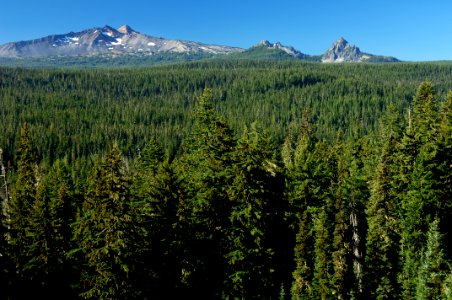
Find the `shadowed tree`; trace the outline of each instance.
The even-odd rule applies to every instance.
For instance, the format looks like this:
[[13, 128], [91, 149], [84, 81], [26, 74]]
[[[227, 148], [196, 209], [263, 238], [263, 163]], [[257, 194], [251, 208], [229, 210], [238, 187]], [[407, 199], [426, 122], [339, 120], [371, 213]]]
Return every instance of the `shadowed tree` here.
[[10, 217], [7, 221], [8, 233], [8, 240], [10, 244], [12, 252], [12, 258], [15, 264], [15, 282], [16, 284], [14, 294], [21, 295], [24, 291], [24, 286], [31, 282], [27, 273], [26, 264], [30, 258], [27, 250], [30, 241], [29, 236], [31, 225], [30, 223], [36, 196], [36, 180], [35, 169], [36, 163], [33, 156], [29, 136], [29, 128], [26, 122], [21, 130], [21, 137], [19, 147], [17, 153], [17, 176], [12, 193], [11, 201], [9, 201], [6, 214]]
[[398, 157], [399, 162], [399, 181], [396, 192], [401, 195], [400, 204], [403, 216], [401, 220], [401, 240], [403, 269], [400, 278], [403, 290], [402, 294], [404, 298], [411, 298], [415, 296], [417, 282], [417, 272], [419, 268], [420, 256], [419, 250], [424, 246], [429, 222], [433, 221], [436, 212], [436, 207], [438, 200], [438, 191], [435, 187], [435, 182], [432, 177], [437, 163], [434, 159], [437, 148], [435, 142], [438, 131], [438, 118], [436, 98], [431, 82], [422, 82], [419, 87], [413, 101], [413, 114], [403, 137]]
[[235, 142], [232, 131], [224, 120], [219, 117], [213, 106], [213, 95], [211, 90], [205, 89], [199, 98], [194, 111], [195, 124], [190, 135], [183, 146], [185, 151], [179, 162], [178, 167], [182, 181], [187, 183], [184, 188], [188, 196], [181, 205], [190, 233], [185, 244], [186, 258], [183, 262], [183, 275], [182, 281], [187, 286], [186, 294], [196, 297], [202, 294], [206, 297], [220, 297], [223, 289], [225, 269], [226, 265], [224, 256], [227, 251], [227, 242], [226, 231], [230, 226], [229, 218], [231, 207], [226, 188], [231, 184], [232, 152], [235, 146]]
[[75, 225], [75, 239], [84, 259], [84, 264], [82, 272], [81, 286], [83, 290], [81, 297], [89, 299], [129, 299], [134, 297], [138, 291], [134, 290], [130, 277], [134, 270], [133, 262], [135, 245], [136, 225], [130, 205], [131, 201], [127, 181], [123, 172], [121, 157], [117, 144], [114, 144], [103, 160], [94, 168], [92, 177], [90, 179], [90, 186], [85, 198], [82, 209]]
[[284, 264], [277, 264], [280, 243], [276, 242], [278, 235], [287, 236], [281, 226], [283, 215], [282, 178], [274, 157], [274, 147], [268, 137], [258, 131], [254, 123], [250, 131], [246, 129], [238, 142], [233, 155], [234, 164], [233, 169], [233, 181], [227, 190], [232, 206], [230, 218], [231, 226], [227, 231], [229, 246], [228, 252], [225, 256], [227, 261], [227, 295], [234, 298], [257, 299], [268, 297], [276, 297], [282, 284], [280, 270], [284, 268]]
[[399, 286], [397, 280], [399, 261], [399, 244], [400, 237], [398, 232], [396, 198], [393, 193], [392, 182], [394, 174], [393, 165], [393, 160], [396, 153], [396, 142], [393, 137], [390, 137], [385, 146], [378, 166], [376, 176], [372, 184], [370, 200], [366, 209], [368, 228], [366, 243], [366, 255], [365, 286], [367, 295], [373, 299], [395, 299], [399, 293]]

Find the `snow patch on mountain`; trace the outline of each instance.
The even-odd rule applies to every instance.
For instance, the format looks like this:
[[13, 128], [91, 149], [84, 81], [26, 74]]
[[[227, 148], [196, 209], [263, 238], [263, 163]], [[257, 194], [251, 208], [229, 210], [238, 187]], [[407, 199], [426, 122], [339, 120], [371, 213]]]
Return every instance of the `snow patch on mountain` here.
[[125, 54], [142, 53], [147, 54], [171, 52], [176, 53], [202, 53], [225, 54], [244, 51], [243, 49], [235, 47], [216, 45], [209, 45], [196, 42], [176, 40], [169, 40], [155, 37], [140, 33], [134, 30], [127, 24], [115, 29], [107, 25], [101, 28], [94, 28], [86, 30], [80, 32], [49, 36], [39, 39], [14, 43], [10, 43], [0, 46], [0, 57], [38, 57], [91, 55], [114, 52], [116, 54]]

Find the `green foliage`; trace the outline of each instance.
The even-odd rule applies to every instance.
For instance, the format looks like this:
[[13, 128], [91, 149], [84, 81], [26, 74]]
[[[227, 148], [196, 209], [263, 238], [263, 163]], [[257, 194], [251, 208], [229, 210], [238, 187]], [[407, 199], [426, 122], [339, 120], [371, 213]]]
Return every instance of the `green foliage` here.
[[399, 247], [398, 243], [400, 238], [397, 221], [397, 198], [393, 193], [394, 161], [393, 161], [396, 151], [394, 138], [390, 137], [384, 148], [372, 187], [372, 192], [366, 212], [367, 216], [368, 229], [366, 243], [366, 269], [365, 282], [368, 295], [373, 299], [389, 299], [399, 292], [399, 288], [397, 279], [399, 260]]
[[73, 68], [121, 68], [128, 67], [128, 68], [148, 66], [154, 66], [201, 60], [210, 59], [215, 56], [207, 53], [161, 53], [159, 54], [147, 55], [139, 54], [115, 55], [103, 54], [88, 56], [49, 57], [41, 58], [0, 58], [0, 66], [31, 68], [52, 68], [56, 67]]
[[36, 181], [35, 168], [36, 164], [32, 152], [29, 137], [29, 130], [28, 125], [26, 122], [21, 130], [21, 137], [17, 155], [18, 159], [17, 178], [12, 192], [12, 196], [5, 209], [7, 217], [6, 223], [9, 229], [8, 236], [9, 242], [12, 247], [14, 262], [15, 260], [17, 273], [20, 279], [24, 273], [25, 265], [29, 258], [26, 248], [29, 242], [29, 234], [32, 229], [31, 219], [36, 195]]
[[332, 257], [334, 273], [331, 281], [334, 291], [335, 296], [339, 299], [349, 299], [353, 280], [354, 282], [351, 258], [351, 227], [349, 223], [350, 215], [350, 208], [347, 202], [344, 186], [349, 175], [346, 158], [344, 151], [346, 150], [342, 138], [342, 132], [339, 131], [331, 150], [331, 162], [333, 174], [338, 174], [331, 181], [331, 193], [334, 198], [334, 227], [332, 249]]
[[0, 137], [0, 144], [4, 150], [5, 162], [12, 162], [19, 139], [19, 129], [25, 121], [33, 128], [30, 138], [39, 157], [50, 164], [57, 159], [67, 157], [69, 161], [88, 158], [95, 153], [102, 153], [113, 140], [117, 140], [121, 149], [126, 156], [136, 156], [138, 152], [152, 136], [157, 137], [165, 152], [174, 155], [180, 148], [180, 144], [194, 123], [191, 113], [198, 97], [207, 86], [215, 91], [212, 105], [229, 123], [230, 127], [237, 133], [257, 119], [277, 141], [282, 141], [289, 123], [302, 118], [304, 109], [308, 107], [317, 128], [316, 137], [322, 139], [333, 140], [338, 129], [343, 129], [345, 139], [351, 138], [357, 128], [363, 135], [377, 130], [388, 106], [392, 103], [398, 113], [407, 108], [415, 93], [415, 88], [426, 76], [435, 82], [438, 97], [442, 96], [452, 86], [448, 77], [451, 72], [451, 64], [407, 64], [387, 65], [357, 64], [349, 65], [319, 64], [294, 62], [212, 61], [151, 68], [125, 69], [36, 69], [0, 68], [0, 91], [3, 133]]
[[182, 173], [182, 181], [187, 182], [186, 189], [188, 197], [183, 204], [183, 208], [191, 234], [185, 245], [189, 254], [184, 263], [184, 274], [183, 282], [190, 286], [190, 290], [194, 295], [202, 293], [211, 297], [219, 297], [224, 281], [225, 264], [224, 257], [227, 250], [226, 231], [230, 226], [229, 219], [231, 208], [227, 193], [227, 188], [231, 182], [232, 152], [236, 144], [232, 131], [227, 124], [217, 113], [213, 107], [213, 92], [206, 88], [201, 95], [194, 110], [195, 122], [191, 135], [183, 146], [185, 152], [181, 159], [179, 167]]
[[291, 290], [292, 299], [305, 299], [314, 298], [314, 292], [312, 284], [314, 264], [311, 259], [313, 256], [312, 231], [309, 227], [311, 222], [309, 222], [309, 215], [306, 210], [299, 221], [299, 229], [296, 236], [295, 257], [295, 261], [296, 265], [293, 274], [293, 282]]
[[[13, 274], [10, 273], [14, 270], [13, 265], [13, 261], [11, 257], [11, 250], [8, 244], [7, 239], [7, 235], [8, 231], [6, 226], [4, 226], [5, 222], [5, 217], [2, 212], [0, 219], [0, 289], [4, 297], [8, 297], [11, 293], [11, 286], [13, 279]], [[4, 200], [2, 198], [2, 205]]]
[[441, 198], [440, 180], [433, 175], [438, 173], [438, 161], [434, 158], [437, 154], [438, 145], [437, 141], [439, 121], [438, 114], [438, 105], [432, 84], [424, 81], [418, 88], [414, 101], [413, 113], [401, 143], [400, 163], [402, 167], [399, 172], [403, 180], [400, 186], [402, 218], [401, 223], [401, 228], [403, 268], [401, 279], [404, 297], [412, 297], [417, 289], [417, 275], [421, 259], [419, 251], [426, 242], [429, 223], [443, 210]]
[[265, 45], [257, 45], [239, 53], [235, 53], [227, 55], [222, 59], [229, 60], [241, 60], [264, 61], [295, 61], [300, 60], [316, 62], [320, 62], [322, 56], [317, 56], [305, 55], [303, 54], [296, 57], [287, 53], [283, 50], [274, 48], [269, 48]]
[[90, 180], [91, 184], [87, 193], [80, 213], [77, 220], [75, 232], [75, 239], [83, 254], [86, 267], [83, 271], [81, 281], [83, 292], [81, 296], [88, 299], [130, 299], [135, 293], [128, 278], [133, 271], [132, 261], [134, 248], [135, 222], [130, 206], [130, 197], [127, 182], [124, 176], [119, 148], [115, 143], [112, 148], [94, 170]]
[[330, 241], [331, 237], [329, 233], [330, 229], [328, 228], [327, 217], [327, 212], [322, 208], [314, 219], [314, 223], [315, 241], [314, 248], [315, 262], [313, 283], [315, 294], [318, 299], [327, 299], [331, 297], [333, 288], [330, 285], [330, 281], [332, 270], [331, 259], [329, 256], [331, 252], [330, 245]]
[[177, 298], [183, 295], [183, 275], [184, 261], [188, 259], [185, 252], [187, 230], [187, 226], [182, 205], [185, 195], [175, 167], [166, 163], [160, 163], [154, 177], [148, 181], [148, 188], [141, 204], [136, 207], [139, 217], [139, 225], [143, 231], [142, 241], [139, 242], [139, 264], [142, 269], [133, 280], [138, 282], [145, 294], [158, 299], [167, 298]]
[[441, 235], [439, 231], [438, 221], [436, 218], [430, 225], [429, 230], [427, 233], [427, 243], [421, 259], [418, 275], [418, 282], [416, 288], [416, 299], [442, 299], [442, 287], [447, 270], [441, 245]]
[[[441, 103], [451, 85], [449, 64], [347, 65], [328, 65], [282, 62], [218, 61], [186, 64], [147, 69], [88, 70], [0, 69], [0, 108], [3, 130], [0, 136], [11, 197], [2, 192], [3, 218], [0, 230], [0, 270], [1, 298], [22, 298], [30, 291], [38, 297], [114, 299], [185, 298], [288, 298], [299, 299], [376, 299], [450, 298], [450, 269], [451, 171], [452, 93]], [[435, 85], [429, 82], [419, 83], [428, 77]]]
[[[232, 172], [233, 180], [228, 190], [228, 195], [232, 206], [230, 218], [231, 226], [227, 233], [229, 244], [228, 252], [225, 256], [227, 260], [227, 284], [231, 298], [244, 298], [244, 299], [268, 297], [276, 297], [280, 285], [277, 279], [276, 269], [282, 266], [277, 266], [275, 256], [276, 249], [269, 237], [272, 237], [272, 226], [277, 227], [283, 212], [279, 211], [282, 191], [279, 168], [273, 158], [274, 149], [269, 138], [259, 132], [254, 123], [250, 131], [246, 130], [238, 141], [237, 146], [233, 154], [233, 160], [234, 164]], [[283, 231], [276, 234], [284, 234]]]

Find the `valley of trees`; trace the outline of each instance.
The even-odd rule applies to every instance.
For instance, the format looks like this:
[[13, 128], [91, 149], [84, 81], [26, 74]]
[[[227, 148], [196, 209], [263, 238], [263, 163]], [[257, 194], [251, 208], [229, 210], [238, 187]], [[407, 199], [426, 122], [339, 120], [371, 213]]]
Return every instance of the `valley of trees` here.
[[0, 299], [8, 299], [109, 299], [452, 299], [451, 239], [452, 201], [452, 63], [355, 64], [333, 65], [291, 62], [215, 61], [136, 69], [38, 69], [0, 68], [0, 139], [1, 157], [0, 198], [2, 205], [0, 233]]

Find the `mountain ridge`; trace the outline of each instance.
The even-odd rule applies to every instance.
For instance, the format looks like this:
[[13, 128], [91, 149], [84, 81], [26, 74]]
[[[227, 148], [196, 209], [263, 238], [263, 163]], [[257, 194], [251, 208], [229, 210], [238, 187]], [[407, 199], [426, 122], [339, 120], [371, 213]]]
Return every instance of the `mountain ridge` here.
[[197, 42], [165, 39], [144, 34], [134, 30], [129, 25], [123, 25], [116, 29], [110, 26], [106, 25], [105, 26], [88, 29], [78, 32], [72, 32], [65, 34], [60, 34], [52, 35], [32, 40], [8, 43], [0, 46], [0, 57], [20, 58], [22, 57], [31, 58], [38, 58], [56, 56], [72, 56], [104, 54], [135, 54], [141, 52], [151, 55], [156, 53], [167, 52], [174, 53], [191, 52], [220, 54], [224, 54], [242, 51], [241, 48], [228, 46], [212, 45]]
[[64, 34], [55, 34], [40, 38], [26, 41], [12, 42], [0, 45], [0, 58], [15, 59], [36, 59], [74, 57], [92, 57], [97, 56], [113, 58], [124, 55], [133, 57], [162, 56], [164, 60], [171, 61], [171, 57], [177, 56], [178, 60], [184, 60], [180, 55], [186, 55], [188, 61], [195, 59], [222, 57], [234, 59], [280, 60], [297, 60], [330, 63], [361, 62], [398, 62], [399, 60], [393, 57], [376, 55], [362, 52], [357, 46], [349, 44], [343, 37], [339, 37], [325, 53], [318, 55], [305, 54], [291, 46], [286, 46], [279, 42], [272, 43], [267, 40], [263, 40], [247, 49], [229, 46], [207, 44], [191, 41], [166, 39], [145, 34], [135, 30], [128, 25], [123, 25], [117, 28], [107, 25], [96, 27], [76, 32], [71, 32]]
[[399, 60], [393, 57], [370, 54], [362, 52], [357, 46], [351, 44], [342, 37], [339, 37], [333, 44], [324, 54], [321, 59], [322, 62], [327, 63], [355, 62], [398, 62]]

